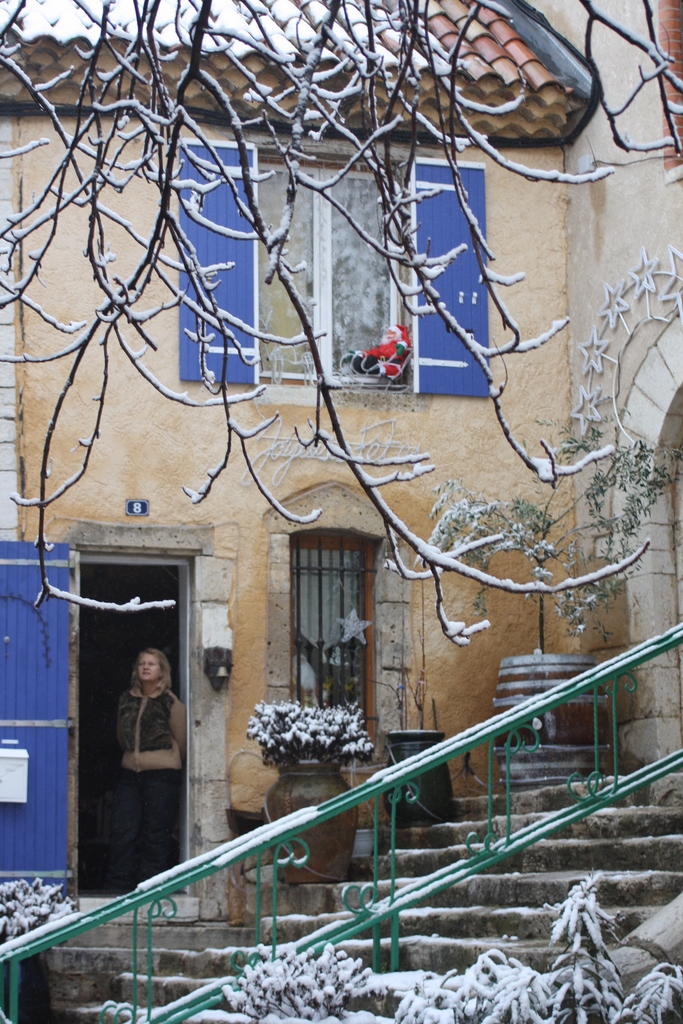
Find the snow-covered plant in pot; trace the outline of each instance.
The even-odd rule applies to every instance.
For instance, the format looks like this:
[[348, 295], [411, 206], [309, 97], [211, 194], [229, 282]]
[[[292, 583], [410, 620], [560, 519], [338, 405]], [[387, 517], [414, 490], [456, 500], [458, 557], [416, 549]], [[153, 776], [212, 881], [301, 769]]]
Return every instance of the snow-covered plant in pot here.
[[[45, 885], [39, 877], [30, 883], [22, 879], [9, 881], [0, 885], [0, 944], [34, 930], [40, 926], [74, 912], [73, 900], [63, 895], [62, 885]], [[38, 953], [19, 962], [19, 997], [20, 1013], [19, 1024], [43, 1024], [50, 1019], [50, 1005], [48, 982]], [[5, 993], [9, 993], [9, 964], [4, 965], [5, 977]]]
[[[273, 703], [259, 702], [248, 723], [247, 736], [260, 744], [264, 764], [277, 766], [281, 777], [266, 793], [264, 808], [267, 820], [274, 820], [306, 806], [314, 806], [348, 791], [349, 787], [340, 772], [340, 766], [371, 760], [373, 746], [364, 724], [362, 709], [357, 705], [341, 705], [330, 707], [307, 707], [295, 701], [281, 701]], [[295, 840], [292, 845], [292, 863], [283, 868], [286, 881], [293, 884], [343, 880], [347, 879], [357, 824], [357, 808], [353, 808], [330, 820], [317, 825], [302, 834], [310, 853], [304, 865], [305, 852]]]
[[[482, 586], [474, 602], [479, 613], [486, 614], [486, 579], [493, 559], [517, 553], [527, 562], [530, 588], [536, 580], [553, 586], [573, 577], [588, 576], [590, 583], [550, 595], [530, 591], [524, 596], [537, 604], [537, 646], [532, 653], [502, 659], [494, 708], [502, 712], [527, 697], [538, 695], [594, 666], [597, 660], [591, 654], [546, 652], [549, 609], [564, 623], [568, 635], [581, 636], [591, 624], [606, 640], [608, 633], [602, 617], [611, 607], [629, 573], [635, 571], [642, 550], [638, 536], [661, 494], [672, 484], [682, 452], [673, 449], [657, 453], [643, 442], [625, 444], [617, 437], [612, 456], [588, 468], [588, 481], [580, 492], [562, 476], [556, 487], [533, 498], [517, 496], [505, 501], [469, 491], [461, 482], [450, 480], [436, 488], [438, 498], [430, 514], [437, 522], [430, 541], [443, 552], [456, 552], [465, 544], [481, 541], [460, 557], [475, 569]], [[520, 752], [511, 761], [511, 784], [522, 786], [564, 782], [575, 771], [587, 776], [594, 768], [593, 725], [593, 698], [588, 694], [544, 715], [539, 731], [541, 750], [532, 754]], [[555, 450], [559, 462], [587, 455], [604, 446], [603, 434], [595, 428], [581, 440], [566, 434]], [[598, 742], [607, 751], [608, 723], [605, 696], [599, 698]], [[599, 570], [608, 562], [622, 562], [625, 571], [619, 576], [601, 577]], [[504, 764], [503, 736], [495, 752]]]

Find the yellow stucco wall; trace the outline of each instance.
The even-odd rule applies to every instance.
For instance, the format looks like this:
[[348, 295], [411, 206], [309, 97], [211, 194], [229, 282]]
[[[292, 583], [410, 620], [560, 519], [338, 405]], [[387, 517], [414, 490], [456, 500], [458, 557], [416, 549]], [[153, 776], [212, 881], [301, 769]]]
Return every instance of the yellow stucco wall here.
[[[234, 669], [225, 708], [229, 752], [242, 748], [247, 720], [255, 703], [265, 695], [268, 506], [254, 487], [243, 485], [244, 464], [236, 453], [206, 502], [194, 507], [182, 491], [183, 484], [196, 489], [204, 482], [206, 469], [219, 462], [226, 438], [221, 410], [191, 410], [165, 400], [143, 381], [113, 339], [109, 349], [109, 382], [101, 431], [86, 477], [48, 514], [47, 533], [51, 535], [51, 518], [122, 522], [125, 497], [147, 497], [151, 503], [150, 524], [224, 524], [215, 531], [215, 555], [236, 558], [229, 616], [234, 633]], [[503, 498], [534, 493], [533, 482], [504, 439], [487, 399], [402, 395], [388, 399], [365, 395], [342, 399], [341, 415], [350, 442], [359, 441], [363, 429], [382, 420], [395, 419], [395, 437], [430, 453], [435, 473], [412, 484], [391, 487], [391, 504], [414, 530], [428, 536], [434, 485], [447, 478], [462, 478], [467, 487]], [[501, 273], [527, 272], [527, 280], [506, 295], [526, 338], [546, 331], [551, 321], [567, 313], [566, 191], [563, 186], [530, 183], [486, 161], [488, 238], [498, 257], [496, 268]], [[464, 649], [452, 646], [442, 635], [432, 615], [432, 593], [426, 585], [424, 593], [427, 611], [426, 659], [430, 694], [435, 699], [440, 727], [450, 735], [490, 715], [500, 657], [531, 652], [535, 646], [536, 611], [530, 602], [493, 593], [489, 601], [490, 630]], [[536, 421], [568, 422], [570, 389], [566, 332], [541, 350], [498, 364], [496, 374], [509, 373], [504, 405], [514, 432], [540, 455], [537, 438], [550, 431]], [[34, 289], [64, 322], [87, 317], [100, 298], [83, 254], [85, 212], [68, 212]], [[26, 495], [36, 493], [43, 436], [66, 371], [66, 362], [18, 368], [19, 415]], [[102, 348], [94, 343], [65, 405], [53, 449], [52, 483], [56, 486], [79, 466], [83, 451], [77, 443], [92, 430], [102, 364]], [[179, 381], [177, 312], [164, 313], [158, 351], [145, 357], [148, 366], [168, 386], [198, 399], [206, 395], [198, 384]], [[338, 463], [296, 459], [274, 492], [281, 499], [336, 480], [354, 490], [351, 474]], [[38, 191], [51, 160], [49, 146], [14, 160], [15, 203]], [[55, 337], [30, 310], [15, 324], [22, 351], [38, 355], [55, 348]], [[450, 617], [473, 621], [473, 587], [452, 579], [446, 583]], [[120, 209], [149, 224], [155, 208], [139, 184], [118, 201]], [[291, 404], [292, 387], [280, 408], [282, 437], [286, 437], [312, 413], [311, 407]], [[278, 408], [266, 398], [235, 411], [240, 422], [252, 425]], [[532, 154], [507, 151], [512, 157], [549, 168], [562, 166], [562, 152], [543, 149]], [[123, 273], [136, 258], [122, 232], [113, 230], [112, 237], [118, 265]], [[33, 118], [17, 123], [15, 145], [50, 131]], [[412, 645], [415, 661], [423, 588], [412, 586]], [[549, 627], [549, 650], [575, 649], [552, 615]], [[35, 512], [22, 510], [20, 536], [33, 540], [37, 529]], [[491, 312], [492, 342], [501, 338], [500, 324]], [[260, 451], [265, 442], [256, 440], [251, 450]]]

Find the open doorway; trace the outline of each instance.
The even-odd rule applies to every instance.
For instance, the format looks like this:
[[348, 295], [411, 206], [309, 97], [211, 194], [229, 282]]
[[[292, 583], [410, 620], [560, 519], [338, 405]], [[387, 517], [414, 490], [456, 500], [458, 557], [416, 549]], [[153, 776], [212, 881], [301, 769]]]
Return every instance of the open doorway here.
[[[134, 663], [139, 652], [147, 647], [155, 647], [163, 651], [170, 662], [173, 692], [186, 703], [186, 599], [187, 564], [162, 562], [132, 563], [104, 559], [81, 562], [81, 596], [121, 604], [135, 596], [145, 601], [173, 599], [176, 603], [172, 609], [127, 613], [105, 612], [81, 606], [79, 652], [78, 873], [80, 893], [103, 890], [107, 873], [109, 824], [113, 795], [121, 760], [121, 752], [116, 737], [116, 718], [119, 697], [129, 684]], [[184, 815], [181, 811], [175, 856], [179, 858], [182, 847]], [[185, 808], [186, 800], [183, 796], [180, 807]]]

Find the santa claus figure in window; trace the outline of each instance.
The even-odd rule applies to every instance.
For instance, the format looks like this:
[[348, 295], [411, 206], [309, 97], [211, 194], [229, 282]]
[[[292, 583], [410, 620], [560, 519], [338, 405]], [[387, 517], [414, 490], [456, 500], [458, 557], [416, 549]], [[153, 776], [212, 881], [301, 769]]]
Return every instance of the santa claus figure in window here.
[[384, 338], [380, 344], [368, 350], [348, 352], [343, 359], [343, 364], [350, 364], [354, 373], [373, 377], [399, 378], [402, 373], [405, 361], [410, 351], [411, 345], [407, 328], [401, 325], [394, 325], [387, 328]]

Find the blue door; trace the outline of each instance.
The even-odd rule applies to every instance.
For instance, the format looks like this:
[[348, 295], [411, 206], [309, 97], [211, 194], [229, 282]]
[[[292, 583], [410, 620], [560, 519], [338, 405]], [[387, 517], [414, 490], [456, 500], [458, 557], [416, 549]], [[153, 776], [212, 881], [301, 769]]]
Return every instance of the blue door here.
[[[26, 803], [0, 802], [0, 882], [15, 878], [31, 879], [37, 876], [65, 882], [67, 873], [67, 789], [69, 610], [66, 602], [52, 598], [35, 609], [34, 603], [40, 588], [40, 573], [34, 545], [26, 542], [0, 542], [0, 749], [7, 752], [24, 750], [28, 751], [28, 785]], [[51, 582], [61, 589], [69, 591], [69, 547], [56, 544], [47, 557]]]

